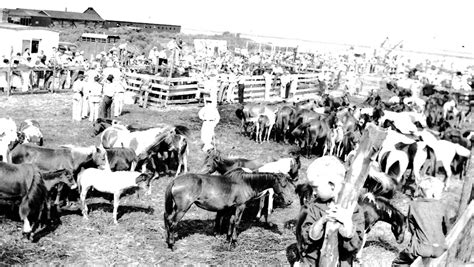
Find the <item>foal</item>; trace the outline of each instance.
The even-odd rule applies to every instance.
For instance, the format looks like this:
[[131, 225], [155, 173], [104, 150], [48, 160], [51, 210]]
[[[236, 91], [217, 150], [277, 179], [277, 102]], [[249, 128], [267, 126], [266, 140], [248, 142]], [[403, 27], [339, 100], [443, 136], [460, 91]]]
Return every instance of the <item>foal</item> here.
[[78, 176], [78, 181], [81, 201], [83, 207], [82, 211], [84, 219], [88, 219], [87, 213], [89, 212], [85, 201], [88, 190], [92, 187], [101, 192], [110, 193], [114, 195], [114, 204], [113, 211], [114, 223], [118, 225], [117, 216], [118, 208], [121, 194], [127, 189], [138, 187], [143, 190], [147, 190], [149, 186], [151, 177], [147, 174], [143, 174], [139, 172], [131, 171], [122, 171], [112, 172], [109, 170], [102, 170], [93, 168], [89, 168], [80, 172]]

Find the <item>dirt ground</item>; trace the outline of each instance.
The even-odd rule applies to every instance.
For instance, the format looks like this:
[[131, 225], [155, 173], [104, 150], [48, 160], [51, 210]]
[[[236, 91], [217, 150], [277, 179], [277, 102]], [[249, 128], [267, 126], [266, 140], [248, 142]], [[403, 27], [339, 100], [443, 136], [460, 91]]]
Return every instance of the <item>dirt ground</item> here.
[[[165, 244], [163, 219], [164, 190], [171, 178], [164, 176], [154, 182], [152, 195], [137, 199], [134, 195], [123, 197], [119, 209], [119, 225], [114, 225], [112, 217], [112, 205], [109, 200], [102, 198], [89, 198], [90, 208], [90, 221], [84, 221], [79, 211], [63, 212], [61, 219], [62, 223], [52, 232], [42, 238], [36, 243], [32, 243], [22, 238], [21, 231], [22, 224], [18, 218], [13, 218], [0, 209], [0, 265], [8, 264], [90, 264], [155, 264], [272, 265], [288, 265], [284, 249], [296, 241], [293, 230], [284, 227], [296, 219], [300, 207], [295, 194], [293, 205], [285, 208], [277, 208], [270, 218], [273, 226], [268, 226], [252, 219], [252, 209], [249, 209], [241, 226], [237, 247], [230, 251], [224, 236], [213, 236], [212, 231], [214, 214], [193, 206], [178, 226], [178, 238], [175, 251], [170, 251]], [[25, 119], [35, 119], [39, 121], [45, 138], [45, 147], [55, 147], [65, 144], [90, 145], [98, 143], [98, 137], [91, 137], [91, 124], [87, 121], [75, 122], [71, 120], [72, 95], [68, 94], [41, 94], [43, 95], [0, 96], [0, 117], [12, 117], [18, 124]], [[124, 123], [149, 126], [159, 122], [184, 125], [192, 129], [189, 163], [191, 172], [200, 170], [205, 155], [200, 150], [200, 122], [197, 116], [200, 105], [171, 106], [167, 109], [143, 109], [136, 106], [126, 106], [124, 115], [120, 118]], [[239, 122], [234, 113], [237, 106], [233, 105], [219, 106], [222, 119], [216, 129], [219, 150], [229, 157], [239, 156], [267, 162], [285, 155], [291, 147], [273, 142], [258, 144], [239, 133]], [[369, 234], [363, 257], [363, 266], [389, 266], [394, 257], [407, 243], [409, 239], [408, 233], [402, 245], [396, 244], [389, 225], [381, 222], [376, 225]], [[462, 183], [456, 178], [450, 191], [446, 193], [444, 200], [455, 209]], [[405, 213], [409, 199], [400, 193], [392, 202]], [[306, 169], [312, 159], [303, 158], [300, 182], [306, 181]], [[468, 175], [472, 175], [471, 169]]]

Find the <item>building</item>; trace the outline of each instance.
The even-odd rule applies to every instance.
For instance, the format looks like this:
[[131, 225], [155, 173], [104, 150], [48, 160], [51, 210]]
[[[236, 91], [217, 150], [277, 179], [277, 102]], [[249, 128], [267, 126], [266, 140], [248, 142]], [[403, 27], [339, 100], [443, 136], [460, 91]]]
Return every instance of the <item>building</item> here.
[[120, 27], [133, 27], [148, 32], [166, 32], [179, 33], [181, 30], [181, 26], [177, 25], [161, 24], [146, 22], [139, 22], [116, 20], [106, 20], [101, 17], [98, 12], [91, 7], [89, 7], [83, 12], [75, 12], [51, 10], [15, 9], [2, 9], [1, 14], [2, 22], [5, 22], [27, 26], [38, 27], [60, 26], [65, 27], [78, 27], [79, 25], [86, 26], [109, 28]]
[[138, 28], [146, 32], [152, 32], [156, 31], [165, 32], [179, 33], [181, 30], [181, 26], [177, 25], [159, 24], [152, 23], [138, 22], [125, 21], [111, 20], [107, 20], [104, 25], [105, 28], [127, 27], [131, 27]]
[[2, 42], [0, 42], [0, 56], [4, 56], [8, 59], [13, 52], [13, 57], [17, 53], [22, 53], [26, 48], [30, 48], [30, 52], [33, 56], [43, 50], [46, 55], [51, 55], [53, 47], [57, 47], [59, 42], [59, 32], [45, 28], [17, 25], [9, 23], [0, 23], [0, 36], [2, 36]]
[[83, 33], [81, 36], [81, 40], [82, 42], [101, 43], [117, 43], [120, 39], [121, 38], [117, 35], [111, 35], [92, 33]]

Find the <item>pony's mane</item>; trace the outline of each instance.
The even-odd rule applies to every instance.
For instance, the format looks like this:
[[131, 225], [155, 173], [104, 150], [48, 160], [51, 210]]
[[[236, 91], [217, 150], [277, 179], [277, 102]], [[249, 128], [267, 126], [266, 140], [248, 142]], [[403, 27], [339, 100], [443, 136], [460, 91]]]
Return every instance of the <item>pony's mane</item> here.
[[129, 125], [126, 126], [126, 127], [130, 132], [143, 131], [149, 130], [157, 127], [153, 126], [148, 126], [144, 127]]
[[[216, 149], [212, 149], [208, 151], [208, 152], [205, 159], [205, 162], [210, 162], [210, 161], [216, 164], [219, 163], [221, 163], [227, 165], [234, 164], [234, 162], [232, 159], [224, 157], [221, 152]], [[235, 159], [237, 159], [236, 157]]]
[[238, 168], [231, 170], [224, 174], [224, 176], [234, 179], [244, 180], [244, 181], [257, 186], [260, 185], [264, 185], [268, 183], [269, 182], [275, 182], [278, 178], [278, 177], [283, 175], [284, 177], [284, 174], [278, 173], [250, 173], [246, 171], [242, 168]]
[[[44, 204], [47, 199], [48, 194], [47, 189], [42, 178], [40, 172], [35, 172], [33, 175], [31, 184], [25, 197], [23, 203], [20, 208], [20, 212], [27, 214], [30, 216], [35, 216], [34, 219], [40, 214]], [[28, 210], [24, 210], [26, 207]]]

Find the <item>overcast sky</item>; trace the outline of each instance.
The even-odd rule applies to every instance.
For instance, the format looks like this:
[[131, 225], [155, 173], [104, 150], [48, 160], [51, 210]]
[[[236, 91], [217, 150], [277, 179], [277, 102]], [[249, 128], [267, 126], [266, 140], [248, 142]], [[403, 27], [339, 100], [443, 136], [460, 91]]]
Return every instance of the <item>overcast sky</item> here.
[[392, 1], [376, 0], [240, 0], [233, 1], [215, 0], [181, 0], [175, 1], [149, 0], [113, 1], [85, 0], [17, 0], [15, 1], [2, 1], [1, 7], [64, 10], [82, 12], [88, 7], [92, 7], [105, 19], [127, 20], [181, 25], [185, 32], [191, 29], [239, 32], [250, 34], [286, 37], [318, 41], [372, 45], [379, 45], [387, 36], [394, 45], [403, 39], [405, 48], [422, 49], [440, 49], [474, 53], [474, 35], [471, 31], [474, 24], [471, 13], [474, 7], [474, 1], [466, 0], [396, 0]]

